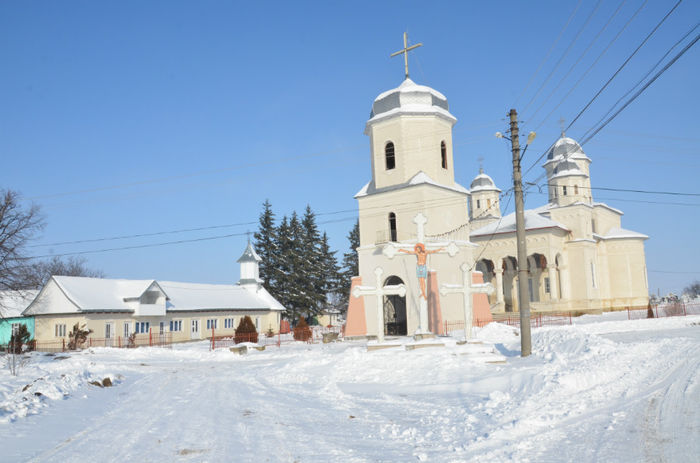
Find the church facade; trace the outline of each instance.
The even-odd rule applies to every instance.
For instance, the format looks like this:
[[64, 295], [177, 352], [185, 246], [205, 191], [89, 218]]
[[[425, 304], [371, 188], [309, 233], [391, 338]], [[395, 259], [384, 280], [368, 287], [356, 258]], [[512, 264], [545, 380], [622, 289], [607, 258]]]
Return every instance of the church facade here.
[[[440, 293], [440, 285], [457, 285], [464, 280], [460, 266], [474, 270], [472, 282], [491, 282], [495, 289], [492, 295], [478, 294], [473, 295], [474, 320], [484, 322], [492, 313], [517, 311], [517, 268], [514, 214], [501, 216], [501, 191], [482, 170], [467, 189], [455, 181], [452, 132], [456, 119], [450, 112], [446, 97], [432, 88], [416, 84], [407, 77], [400, 86], [381, 94], [375, 99], [364, 131], [370, 140], [371, 180], [355, 195], [359, 208], [359, 275], [353, 281], [347, 319], [346, 335], [443, 333], [443, 322], [466, 322], [462, 294]], [[647, 305], [648, 297], [644, 248], [645, 235], [621, 228], [621, 211], [592, 199], [589, 171], [590, 160], [574, 140], [563, 136], [552, 148], [544, 165], [548, 178], [549, 203], [525, 212], [531, 309], [544, 311], [608, 309]], [[396, 293], [400, 284], [406, 288], [405, 296]], [[427, 323], [421, 308], [427, 300]], [[418, 249], [411, 251], [418, 244], [424, 245], [422, 258]], [[388, 288], [383, 298], [379, 286]]]
[[[594, 200], [591, 187], [590, 174], [591, 160], [576, 141], [563, 135], [548, 152], [544, 166], [547, 178], [548, 203], [537, 208], [525, 211], [528, 282], [531, 309], [548, 311], [601, 309], [612, 310], [628, 307], [645, 307], [648, 302], [648, 287], [644, 246], [647, 235], [622, 228], [621, 219], [623, 212], [606, 204]], [[501, 217], [500, 191], [489, 176], [481, 172], [471, 184], [470, 241], [480, 245], [480, 259], [476, 266], [484, 275], [485, 280], [492, 282], [497, 290], [489, 299], [494, 311], [517, 311], [517, 256], [514, 213]]]

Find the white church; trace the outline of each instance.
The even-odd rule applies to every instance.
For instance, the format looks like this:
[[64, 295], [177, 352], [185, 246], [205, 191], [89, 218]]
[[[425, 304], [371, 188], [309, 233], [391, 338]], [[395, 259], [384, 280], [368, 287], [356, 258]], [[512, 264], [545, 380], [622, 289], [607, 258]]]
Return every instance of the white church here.
[[[475, 272], [473, 282], [490, 281], [496, 289], [491, 295], [474, 295], [474, 315], [478, 320], [480, 306], [485, 306], [488, 313], [517, 311], [517, 268], [514, 213], [501, 217], [500, 203], [501, 191], [489, 176], [481, 171], [467, 189], [455, 181], [452, 129], [457, 120], [450, 112], [446, 97], [432, 88], [415, 83], [407, 77], [400, 86], [382, 93], [374, 100], [364, 133], [369, 136], [371, 179], [355, 196], [359, 206], [359, 274], [352, 285], [365, 287], [364, 296], [351, 291], [346, 335], [403, 335], [429, 332], [441, 334], [443, 321], [465, 321], [462, 294], [440, 294], [441, 285], [458, 285], [464, 281], [461, 268], [465, 264]], [[591, 161], [575, 141], [563, 136], [552, 148], [545, 163], [549, 187], [549, 203], [526, 212], [527, 244], [531, 310], [553, 311], [601, 309], [611, 310], [648, 304], [648, 292], [644, 247], [646, 235], [621, 228], [621, 211], [592, 199], [589, 167]], [[423, 266], [414, 248], [419, 242], [424, 245]], [[421, 298], [427, 301], [427, 313], [421, 309]], [[403, 285], [406, 295], [397, 294], [396, 288]], [[392, 289], [381, 293], [379, 286]]]

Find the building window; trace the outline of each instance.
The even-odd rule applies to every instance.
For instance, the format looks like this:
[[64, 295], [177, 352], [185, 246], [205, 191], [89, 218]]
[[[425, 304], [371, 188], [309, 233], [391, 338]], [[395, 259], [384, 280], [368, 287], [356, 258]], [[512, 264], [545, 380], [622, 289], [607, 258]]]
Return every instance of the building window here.
[[487, 199], [487, 208], [491, 208], [491, 199]]
[[165, 323], [166, 322], [163, 321], [159, 322], [159, 333], [160, 335], [164, 334], [165, 330]]
[[55, 327], [55, 337], [65, 337], [66, 335], [66, 325], [64, 324], [56, 324]]
[[18, 331], [19, 333], [20, 325], [22, 324], [18, 323], [12, 323], [11, 326], [11, 334], [12, 336], [17, 335]]
[[170, 331], [173, 332], [181, 332], [182, 330], [182, 320], [171, 320], [170, 323]]
[[260, 326], [260, 317], [256, 317], [255, 320], [255, 324], [256, 330], [259, 330]]
[[550, 279], [547, 277], [544, 278], [545, 293], [549, 293], [551, 292], [550, 285]]
[[595, 219], [592, 219], [591, 221], [591, 225], [592, 233], [597, 233], [596, 230], [596, 226]]
[[446, 145], [444, 141], [442, 141], [441, 144], [441, 164], [443, 169], [447, 169], [447, 152]]
[[566, 196], [567, 194], [567, 187], [565, 186], [563, 186], [563, 196]]
[[150, 329], [150, 322], [135, 322], [135, 333], [140, 334], [149, 333]]
[[393, 142], [388, 142], [385, 146], [385, 152], [386, 170], [390, 170], [395, 168], [395, 150]]
[[592, 284], [593, 288], [597, 288], [596, 274], [595, 269], [595, 265], [592, 261], [591, 264], [591, 268]]
[[207, 330], [215, 329], [218, 329], [218, 319], [207, 319], [207, 324], [206, 322]]
[[574, 185], [574, 194], [577, 195], [578, 195], [579, 191], [578, 190], [578, 186], [576, 185]]
[[125, 338], [129, 338], [131, 334], [131, 323], [129, 322], [125, 322], [123, 325], [123, 334]]
[[231, 329], [235, 328], [235, 319], [233, 318], [228, 318], [224, 319], [224, 328], [227, 329]]
[[478, 198], [476, 201], [476, 205], [477, 209], [480, 209], [480, 201]]
[[395, 242], [397, 241], [397, 234], [396, 217], [395, 213], [391, 212], [390, 214], [389, 212], [389, 221], [390, 237], [390, 241]]

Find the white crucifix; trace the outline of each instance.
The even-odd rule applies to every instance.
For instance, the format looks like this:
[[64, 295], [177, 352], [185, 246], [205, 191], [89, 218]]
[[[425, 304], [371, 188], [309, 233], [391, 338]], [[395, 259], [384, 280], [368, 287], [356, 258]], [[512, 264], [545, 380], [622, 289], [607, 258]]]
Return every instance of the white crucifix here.
[[417, 229], [417, 243], [390, 243], [385, 246], [382, 251], [385, 256], [392, 260], [399, 253], [412, 254], [416, 255], [417, 259], [416, 275], [419, 281], [421, 293], [419, 299], [419, 328], [416, 334], [424, 334], [429, 333], [428, 324], [428, 314], [426, 289], [427, 267], [427, 261], [428, 255], [445, 252], [453, 257], [459, 252], [459, 248], [454, 242], [444, 243], [425, 243], [425, 234], [424, 227], [427, 222], [427, 218], [420, 212], [413, 219]]
[[440, 293], [444, 296], [450, 293], [460, 293], [463, 295], [465, 324], [465, 341], [471, 340], [471, 335], [473, 320], [472, 296], [479, 293], [490, 294], [494, 293], [494, 286], [490, 283], [472, 284], [472, 272], [470, 267], [465, 262], [460, 266], [463, 276], [463, 285], [445, 284], [441, 285]]
[[406, 293], [406, 289], [403, 284], [382, 286], [382, 278], [383, 270], [381, 267], [377, 267], [374, 272], [376, 276], [376, 284], [374, 287], [368, 286], [356, 286], [353, 291], [353, 296], [357, 298], [364, 296], [374, 295], [376, 298], [377, 322], [378, 330], [377, 338], [380, 343], [384, 342], [384, 305], [383, 296], [396, 295], [404, 297]]

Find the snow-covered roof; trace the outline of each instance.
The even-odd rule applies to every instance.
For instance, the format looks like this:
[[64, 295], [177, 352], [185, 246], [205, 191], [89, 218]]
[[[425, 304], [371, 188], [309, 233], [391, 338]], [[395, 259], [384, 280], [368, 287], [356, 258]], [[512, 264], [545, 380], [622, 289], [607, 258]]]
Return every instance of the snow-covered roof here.
[[[47, 286], [53, 282], [58, 286], [65, 297], [74, 304], [77, 312], [133, 312], [135, 303], [147, 290], [160, 290], [166, 298], [166, 311], [221, 310], [225, 309], [258, 310], [286, 310], [261, 286], [209, 284], [148, 280], [134, 280], [79, 277], [53, 276]], [[35, 314], [31, 304], [26, 310], [26, 314]], [[48, 312], [52, 312], [50, 306]]]
[[428, 175], [422, 171], [420, 171], [409, 180], [406, 182], [381, 188], [376, 188], [373, 180], [367, 183], [354, 197], [357, 198], [374, 194], [382, 193], [399, 189], [411, 186], [422, 185], [427, 184], [435, 186], [460, 193], [469, 194], [469, 190], [458, 184], [456, 182], [452, 185], [444, 185], [435, 181]]
[[36, 296], [39, 291], [37, 290], [28, 290], [16, 291], [6, 290], [4, 291], [0, 291], [0, 318], [8, 318], [21, 317], [23, 312]]
[[582, 148], [576, 141], [563, 135], [554, 145], [547, 154], [547, 160], [544, 165], [550, 164], [549, 163], [564, 159], [585, 160], [590, 161], [590, 158], [587, 157]]
[[574, 176], [589, 177], [581, 170], [576, 162], [568, 158], [562, 158], [557, 164], [552, 171], [552, 175], [548, 178], [551, 180], [552, 179], [570, 176]]
[[454, 124], [457, 120], [449, 111], [449, 107], [446, 97], [439, 92], [429, 87], [416, 84], [410, 79], [406, 78], [400, 86], [380, 94], [374, 101], [367, 126], [371, 124], [385, 118], [401, 114], [432, 114], [446, 119]]
[[248, 242], [247, 246], [240, 258], [237, 261], [237, 263], [248, 262], [261, 262], [262, 260], [257, 253], [250, 242]]
[[[516, 232], [515, 213], [510, 213], [498, 221], [488, 224], [469, 233], [472, 238], [491, 235], [493, 234], [512, 233]], [[525, 220], [525, 227], [526, 231], [531, 230], [550, 228], [558, 228], [564, 231], [569, 231], [567, 227], [560, 223], [552, 220], [532, 210], [527, 210], [524, 212]]]
[[480, 169], [480, 173], [476, 176], [470, 185], [470, 189], [471, 193], [482, 191], [490, 191], [501, 192], [501, 190], [496, 187], [495, 183], [490, 176], [484, 173], [483, 169]]
[[604, 236], [598, 235], [599, 238], [604, 240], [615, 239], [626, 239], [630, 238], [637, 239], [648, 239], [649, 237], [641, 233], [617, 227], [613, 227]]

